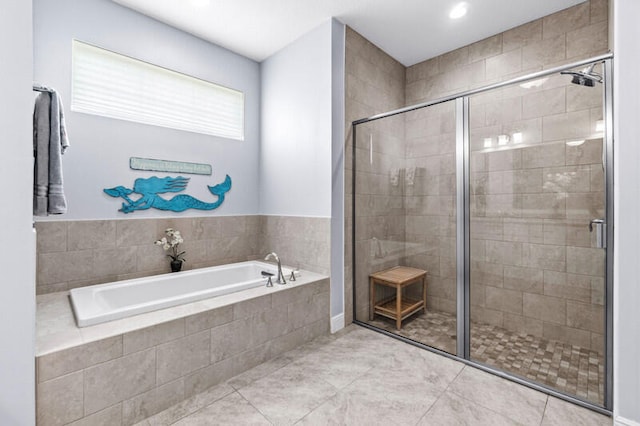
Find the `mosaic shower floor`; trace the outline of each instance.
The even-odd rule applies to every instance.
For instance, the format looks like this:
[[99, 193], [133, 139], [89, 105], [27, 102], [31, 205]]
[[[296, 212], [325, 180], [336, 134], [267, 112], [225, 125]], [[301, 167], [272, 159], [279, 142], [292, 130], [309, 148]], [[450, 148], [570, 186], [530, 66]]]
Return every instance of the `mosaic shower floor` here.
[[[471, 357], [475, 361], [492, 366], [516, 375], [602, 405], [604, 400], [604, 360], [602, 354], [592, 350], [553, 340], [547, 340], [531, 335], [509, 331], [496, 326], [471, 322]], [[456, 352], [456, 319], [453, 315], [441, 312], [427, 311], [404, 321], [401, 331], [396, 331], [394, 322], [378, 316], [370, 324], [421, 343], [452, 353]]]

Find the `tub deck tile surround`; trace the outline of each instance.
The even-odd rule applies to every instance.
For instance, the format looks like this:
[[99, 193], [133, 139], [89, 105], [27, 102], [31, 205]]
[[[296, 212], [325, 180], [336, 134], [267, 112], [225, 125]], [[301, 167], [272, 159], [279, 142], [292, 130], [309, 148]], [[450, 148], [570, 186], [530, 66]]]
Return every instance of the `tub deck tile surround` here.
[[[77, 328], [69, 301], [69, 292], [63, 292], [37, 295], [36, 326], [36, 356], [40, 356], [72, 347], [139, 330], [182, 318], [190, 332], [200, 331], [197, 327], [204, 327], [208, 324], [214, 326], [244, 317], [258, 309], [255, 304], [263, 304], [274, 307], [293, 302], [309, 296], [314, 290], [304, 288], [306, 284], [326, 279], [328, 277], [305, 270], [300, 278], [295, 282], [289, 282], [284, 286], [275, 286], [271, 288], [259, 287], [247, 290], [241, 294], [235, 293], [159, 310], [83, 328]], [[291, 296], [286, 290], [299, 287]], [[256, 300], [264, 295], [265, 300]], [[151, 333], [149, 329], [143, 333]], [[197, 325], [200, 321], [205, 324]], [[277, 293], [277, 297], [271, 297]]]
[[261, 287], [83, 328], [76, 327], [67, 292], [38, 296], [36, 365], [37, 369], [37, 411], [38, 425], [93, 424], [134, 424], [188, 398], [193, 397], [236, 375], [281, 355], [329, 331], [329, 278], [304, 270], [301, 277], [285, 286]]
[[211, 341], [209, 330], [188, 336], [157, 346], [156, 349], [157, 358], [156, 363], [156, 384], [164, 384], [184, 376], [194, 371], [207, 366], [210, 362]]
[[135, 352], [183, 337], [185, 334], [185, 318], [180, 318], [175, 320], [163, 323], [135, 331], [130, 332], [123, 335], [123, 353], [127, 354]]
[[85, 415], [94, 413], [122, 401], [144, 392], [151, 390], [156, 384], [155, 370], [156, 364], [156, 352], [154, 348], [121, 357], [108, 362], [96, 365], [83, 370], [84, 378], [84, 411]]

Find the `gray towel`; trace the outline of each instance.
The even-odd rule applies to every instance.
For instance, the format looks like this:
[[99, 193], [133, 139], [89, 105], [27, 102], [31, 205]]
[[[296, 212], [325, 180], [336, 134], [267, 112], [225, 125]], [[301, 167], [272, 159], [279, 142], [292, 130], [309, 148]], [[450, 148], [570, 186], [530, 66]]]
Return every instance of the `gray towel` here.
[[61, 214], [67, 212], [67, 205], [63, 190], [62, 156], [69, 145], [64, 119], [63, 108], [59, 95], [51, 88], [49, 92], [41, 92], [36, 99], [34, 110], [34, 154], [35, 158], [34, 173], [34, 199], [33, 214], [39, 216], [45, 216], [49, 214]]

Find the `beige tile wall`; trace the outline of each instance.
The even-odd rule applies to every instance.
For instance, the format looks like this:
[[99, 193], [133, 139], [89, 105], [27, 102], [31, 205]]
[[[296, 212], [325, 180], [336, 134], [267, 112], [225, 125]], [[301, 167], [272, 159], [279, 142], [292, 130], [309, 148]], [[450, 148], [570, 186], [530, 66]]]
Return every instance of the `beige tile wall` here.
[[[381, 250], [393, 252], [390, 257], [397, 257], [403, 249], [396, 244], [404, 240], [404, 226], [402, 198], [401, 169], [398, 175], [399, 185], [392, 184], [391, 169], [400, 169], [404, 153], [404, 119], [399, 117], [395, 120], [387, 120], [382, 126], [372, 127], [361, 126], [358, 133], [358, 170], [362, 171], [356, 178], [357, 190], [358, 220], [364, 223], [355, 229], [368, 230], [356, 237], [359, 255], [358, 264], [359, 282], [367, 277], [369, 272], [393, 265], [395, 260], [390, 260], [378, 250], [378, 240], [383, 246]], [[352, 236], [352, 142], [351, 121], [401, 107], [405, 104], [404, 93], [405, 67], [347, 26], [346, 33], [345, 98], [346, 137], [345, 172], [345, 323], [350, 324], [353, 314], [352, 260], [351, 256]], [[369, 290], [358, 288], [358, 299], [367, 300]], [[366, 315], [367, 304], [359, 303], [362, 307], [360, 315]], [[369, 152], [370, 142], [373, 149]]]
[[284, 264], [293, 267], [312, 271], [327, 275], [330, 275], [330, 218], [279, 216], [259, 216], [259, 223], [260, 236], [258, 245], [260, 256], [264, 257], [266, 253], [275, 251], [279, 256]]
[[213, 310], [42, 356], [37, 358], [37, 425], [42, 426], [71, 424], [76, 425], [132, 425], [144, 419], [229, 378], [277, 356], [329, 331], [329, 280], [327, 279]]
[[191, 269], [262, 258], [270, 251], [277, 251], [284, 264], [326, 274], [329, 270], [329, 219], [276, 216], [267, 218], [259, 216], [230, 216], [222, 217], [143, 219], [37, 222], [37, 294], [62, 291], [78, 287], [170, 272], [169, 261], [161, 247], [156, 246], [152, 243], [163, 236], [166, 228], [171, 227], [180, 231], [185, 241], [181, 247], [186, 251], [184, 269]]

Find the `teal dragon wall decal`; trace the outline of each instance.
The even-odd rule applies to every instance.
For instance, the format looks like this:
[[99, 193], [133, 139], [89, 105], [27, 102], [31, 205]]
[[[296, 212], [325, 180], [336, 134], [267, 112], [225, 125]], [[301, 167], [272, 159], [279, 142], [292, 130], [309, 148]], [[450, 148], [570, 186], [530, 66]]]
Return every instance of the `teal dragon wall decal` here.
[[[181, 212], [188, 209], [211, 210], [218, 208], [225, 201], [225, 194], [231, 189], [232, 183], [231, 179], [227, 174], [225, 180], [221, 183], [214, 186], [208, 186], [209, 191], [218, 197], [217, 202], [207, 203], [185, 194], [179, 194], [170, 199], [162, 198], [159, 194], [171, 192], [180, 192], [186, 189], [189, 179], [181, 176], [160, 178], [155, 176], [148, 178], [139, 178], [134, 181], [133, 189], [119, 186], [102, 190], [111, 197], [122, 198], [126, 201], [119, 210], [124, 213], [131, 213], [137, 210], [145, 210], [151, 208]], [[128, 196], [134, 193], [139, 194], [140, 198], [133, 200]]]

